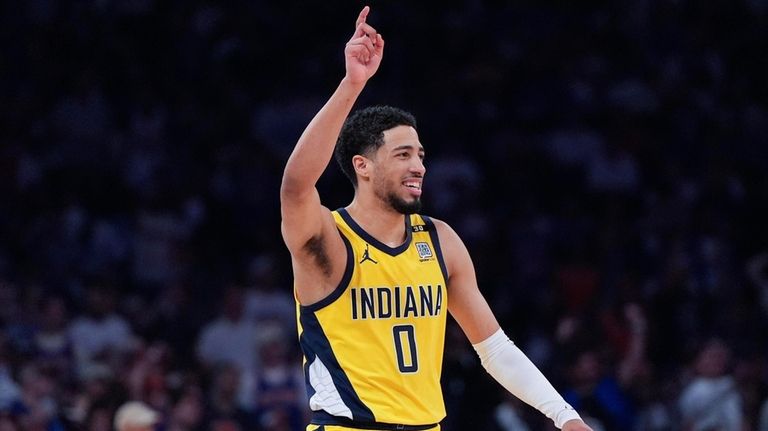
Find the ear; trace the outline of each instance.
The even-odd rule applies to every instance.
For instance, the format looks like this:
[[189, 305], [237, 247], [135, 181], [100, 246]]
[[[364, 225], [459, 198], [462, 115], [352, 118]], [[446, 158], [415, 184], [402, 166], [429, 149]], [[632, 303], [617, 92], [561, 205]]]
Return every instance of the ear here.
[[352, 163], [354, 168], [357, 175], [365, 179], [370, 178], [370, 170], [372, 169], [372, 165], [371, 160], [361, 155], [355, 155], [352, 159]]

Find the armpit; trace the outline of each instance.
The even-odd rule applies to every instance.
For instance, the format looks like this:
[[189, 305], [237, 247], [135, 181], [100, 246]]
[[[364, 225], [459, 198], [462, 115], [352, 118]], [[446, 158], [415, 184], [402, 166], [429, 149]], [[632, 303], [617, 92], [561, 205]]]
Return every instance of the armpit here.
[[331, 265], [328, 253], [322, 235], [312, 236], [304, 245], [303, 248], [308, 254], [312, 256], [315, 262], [318, 267], [326, 277], [331, 277]]

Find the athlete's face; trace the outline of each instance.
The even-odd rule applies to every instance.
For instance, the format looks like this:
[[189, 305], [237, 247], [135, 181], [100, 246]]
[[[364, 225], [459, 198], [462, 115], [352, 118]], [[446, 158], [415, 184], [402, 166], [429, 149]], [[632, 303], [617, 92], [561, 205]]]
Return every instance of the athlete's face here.
[[384, 132], [384, 144], [377, 149], [374, 159], [372, 180], [373, 190], [377, 197], [389, 204], [395, 210], [403, 214], [411, 214], [420, 211], [423, 178], [426, 170], [423, 162], [424, 158], [424, 150], [419, 141], [416, 130], [409, 126], [397, 126]]

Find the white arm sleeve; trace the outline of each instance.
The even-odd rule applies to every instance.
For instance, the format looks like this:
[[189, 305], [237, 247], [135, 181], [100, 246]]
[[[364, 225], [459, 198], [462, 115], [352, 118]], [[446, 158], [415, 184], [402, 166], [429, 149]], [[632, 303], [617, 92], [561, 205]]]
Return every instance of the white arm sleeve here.
[[537, 409], [553, 421], [556, 427], [560, 429], [566, 421], [581, 418], [578, 414], [562, 397], [540, 371], [527, 357], [506, 335], [501, 328], [498, 331], [480, 343], [473, 345], [486, 371], [506, 389], [518, 398]]

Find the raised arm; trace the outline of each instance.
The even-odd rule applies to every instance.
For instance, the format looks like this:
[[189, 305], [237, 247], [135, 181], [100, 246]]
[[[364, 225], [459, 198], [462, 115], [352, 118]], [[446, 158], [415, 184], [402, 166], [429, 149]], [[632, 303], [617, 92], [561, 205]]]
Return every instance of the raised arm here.
[[322, 206], [315, 186], [331, 159], [335, 144], [343, 124], [365, 84], [377, 71], [383, 55], [384, 39], [366, 21], [370, 8], [366, 5], [357, 18], [355, 31], [345, 48], [345, 63], [346, 73], [339, 86], [327, 102], [311, 121], [299, 139], [285, 167], [281, 187], [281, 209], [283, 238], [294, 256], [311, 239], [321, 236], [329, 217], [329, 211]]
[[489, 374], [511, 393], [523, 401], [537, 409], [551, 419], [557, 427], [565, 431], [591, 431], [571, 406], [567, 404], [546, 378], [515, 344], [509, 340], [500, 327], [490, 307], [478, 288], [473, 263], [465, 246], [455, 231], [442, 221], [434, 220], [440, 237], [449, 277], [448, 283], [449, 295], [449, 310], [460, 326], [479, 355], [482, 364]]

